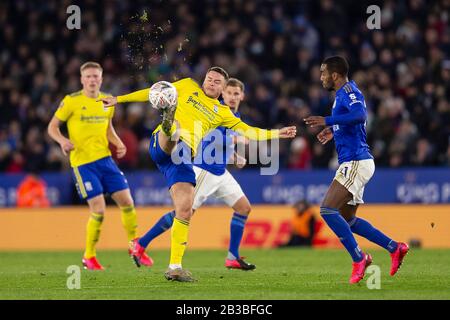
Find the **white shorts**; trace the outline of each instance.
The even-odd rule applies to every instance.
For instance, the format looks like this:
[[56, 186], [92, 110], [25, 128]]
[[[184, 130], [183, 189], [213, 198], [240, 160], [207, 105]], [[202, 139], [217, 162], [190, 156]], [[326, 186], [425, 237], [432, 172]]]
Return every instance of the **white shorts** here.
[[340, 165], [337, 171], [334, 179], [338, 181], [342, 185], [351, 193], [353, 194], [353, 199], [347, 203], [353, 205], [360, 204], [364, 203], [363, 198], [364, 188], [373, 175], [375, 170], [375, 165], [373, 159], [365, 159], [365, 160], [345, 162]]
[[198, 167], [193, 166], [196, 178], [196, 185], [194, 193], [194, 198], [193, 209], [196, 210], [211, 196], [221, 200], [230, 207], [234, 206], [237, 201], [243, 196], [245, 195], [238, 183], [227, 169], [224, 174], [218, 176], [211, 173]]

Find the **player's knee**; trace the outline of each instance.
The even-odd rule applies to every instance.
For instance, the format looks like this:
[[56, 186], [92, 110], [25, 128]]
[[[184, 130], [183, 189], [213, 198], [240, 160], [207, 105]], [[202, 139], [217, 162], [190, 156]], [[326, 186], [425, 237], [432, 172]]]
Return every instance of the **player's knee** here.
[[92, 212], [100, 215], [104, 215], [105, 211], [105, 208], [98, 207], [95, 207], [91, 208], [91, 210]]
[[351, 228], [353, 227], [357, 220], [356, 216], [352, 216], [350, 217], [344, 217], [346, 221]]
[[339, 210], [334, 208], [330, 206], [326, 206], [322, 204], [322, 206], [320, 208], [320, 212], [321, 216], [332, 214], [339, 214]]
[[104, 204], [100, 202], [101, 203], [92, 203], [89, 205], [90, 211], [97, 214], [101, 214], [103, 215], [105, 211], [105, 206]]
[[345, 220], [349, 223], [357, 218], [356, 217], [354, 214], [349, 214], [341, 213], [341, 214]]
[[184, 220], [189, 221], [192, 215], [192, 209], [190, 208], [181, 208], [178, 210], [176, 210], [176, 218]]
[[251, 211], [251, 205], [249, 204], [242, 206], [239, 211], [238, 213], [242, 215], [249, 215]]
[[133, 207], [134, 205], [134, 203], [132, 199], [130, 198], [128, 198], [126, 199], [122, 201], [121, 200], [120, 207]]
[[235, 212], [241, 215], [249, 215], [251, 211], [251, 205], [249, 201], [246, 197], [243, 197], [239, 199], [232, 207]]

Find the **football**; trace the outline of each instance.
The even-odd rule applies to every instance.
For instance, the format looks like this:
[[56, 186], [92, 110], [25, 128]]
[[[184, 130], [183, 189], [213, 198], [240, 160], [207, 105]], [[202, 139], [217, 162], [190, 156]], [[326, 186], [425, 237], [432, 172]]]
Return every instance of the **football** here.
[[149, 94], [149, 101], [152, 107], [159, 110], [164, 109], [170, 107], [174, 107], [177, 103], [177, 91], [175, 87], [169, 82], [165, 81], [160, 81], [153, 84], [150, 89]]

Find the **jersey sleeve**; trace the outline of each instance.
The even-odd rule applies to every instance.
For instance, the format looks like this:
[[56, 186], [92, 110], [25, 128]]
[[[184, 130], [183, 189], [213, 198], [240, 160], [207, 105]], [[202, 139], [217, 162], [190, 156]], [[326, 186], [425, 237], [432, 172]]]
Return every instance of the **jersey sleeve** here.
[[223, 113], [223, 120], [221, 126], [231, 129], [237, 133], [242, 135], [252, 140], [266, 140], [275, 139], [279, 137], [279, 130], [268, 130], [262, 129], [255, 127], [250, 126], [237, 117], [229, 110]]
[[325, 117], [325, 123], [327, 126], [338, 125], [353, 125], [366, 122], [367, 114], [364, 102], [362, 96], [352, 92], [349, 93], [343, 93], [340, 97], [341, 101], [341, 105], [347, 109], [348, 113]]
[[55, 117], [61, 121], [62, 121], [66, 122], [70, 117], [71, 116], [73, 111], [71, 105], [69, 96], [66, 96], [60, 103], [55, 113]]
[[125, 95], [117, 96], [117, 101], [118, 103], [135, 102], [148, 102], [148, 100], [150, 88], [146, 88], [146, 89], [139, 90]]
[[115, 106], [112, 107], [108, 109], [110, 109], [109, 117], [111, 120], [114, 116], [115, 110]]
[[182, 79], [172, 83], [175, 87], [177, 91], [178, 95], [180, 95], [183, 90], [185, 90], [188, 86], [193, 84], [197, 85], [195, 81], [193, 79], [189, 78], [185, 78], [183, 79]]
[[[141, 90], [140, 90], [124, 95], [117, 96], [117, 102], [119, 103], [134, 102], [148, 102], [149, 98], [149, 96], [150, 88], [146, 88]], [[190, 78], [186, 78], [175, 82], [171, 84], [173, 84], [177, 90], [178, 93], [185, 88], [188, 84], [189, 83], [194, 81]]]
[[343, 101], [349, 110], [350, 110], [354, 107], [361, 107], [365, 108], [363, 96], [359, 94], [352, 92], [348, 93], [345, 93], [341, 96], [343, 96]]

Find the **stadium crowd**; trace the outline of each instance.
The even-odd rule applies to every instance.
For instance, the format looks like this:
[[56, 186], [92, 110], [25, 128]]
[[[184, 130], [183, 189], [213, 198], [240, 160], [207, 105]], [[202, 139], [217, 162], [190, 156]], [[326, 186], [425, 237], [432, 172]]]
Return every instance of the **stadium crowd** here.
[[[249, 124], [261, 127], [297, 125], [299, 138], [281, 143], [281, 166], [290, 169], [335, 168], [337, 161], [332, 142], [324, 146], [316, 141], [317, 128], [306, 128], [302, 119], [311, 114], [328, 116], [334, 97], [320, 86], [320, 61], [326, 56], [339, 54], [347, 57], [350, 63], [350, 77], [355, 80], [365, 95], [369, 115], [367, 123], [368, 141], [378, 166], [390, 167], [413, 166], [450, 166], [450, 39], [449, 24], [450, 0], [368, 1], [257, 1], [253, 0], [185, 1], [76, 1], [81, 10], [81, 30], [69, 30], [66, 26], [68, 1], [51, 0], [43, 2], [17, 0], [0, 2], [0, 172], [57, 171], [67, 170], [68, 161], [46, 133], [46, 127], [60, 101], [66, 94], [80, 90], [79, 67], [86, 60], [98, 61], [104, 68], [102, 91], [117, 95], [148, 86], [159, 79], [173, 81], [188, 76], [200, 81], [210, 65], [218, 65], [246, 83], [246, 99], [241, 109], [242, 118]], [[159, 121], [159, 114], [144, 104], [129, 104], [115, 109], [115, 127], [128, 149], [127, 156], [118, 162], [122, 170], [154, 168], [148, 153], [149, 135]], [[381, 30], [368, 30], [366, 7], [377, 3], [381, 8]]]

